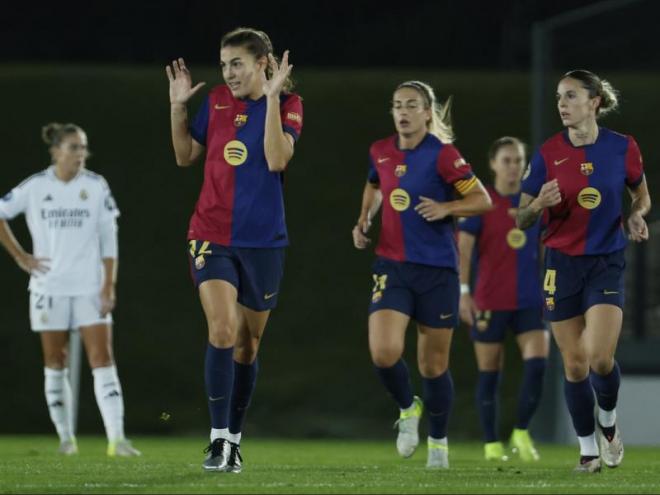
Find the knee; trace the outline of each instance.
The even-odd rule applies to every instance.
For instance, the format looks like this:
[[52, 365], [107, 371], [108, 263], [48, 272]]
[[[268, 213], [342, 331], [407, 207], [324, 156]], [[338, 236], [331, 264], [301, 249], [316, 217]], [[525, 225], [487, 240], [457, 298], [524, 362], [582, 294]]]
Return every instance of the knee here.
[[260, 339], [258, 338], [251, 338], [244, 341], [236, 342], [234, 349], [234, 359], [238, 362], [242, 364], [251, 364], [256, 359], [259, 347]]
[[209, 342], [216, 347], [221, 348], [226, 348], [235, 345], [238, 321], [236, 317], [228, 316], [219, 316], [208, 319]]
[[418, 359], [418, 366], [420, 374], [424, 378], [433, 378], [442, 375], [448, 369], [449, 363], [449, 356], [441, 355], [443, 356], [436, 356], [432, 359], [428, 359], [422, 355]]
[[614, 360], [612, 356], [607, 356], [597, 355], [590, 358], [590, 366], [592, 370], [596, 373], [600, 375], [606, 375], [610, 373], [614, 365]]
[[402, 355], [402, 349], [394, 347], [377, 346], [371, 348], [371, 356], [373, 364], [377, 367], [382, 368], [388, 368], [394, 366], [398, 362]]
[[66, 367], [67, 363], [68, 354], [68, 350], [66, 346], [59, 348], [51, 349], [47, 351], [44, 351], [44, 366], [48, 368], [55, 369], [62, 369]]
[[576, 382], [584, 380], [588, 376], [589, 368], [589, 364], [586, 356], [572, 354], [563, 356], [565, 373], [566, 377], [569, 381]]
[[114, 364], [113, 356], [112, 351], [108, 346], [103, 346], [96, 349], [91, 349], [88, 353], [88, 361], [91, 369], [110, 366]]

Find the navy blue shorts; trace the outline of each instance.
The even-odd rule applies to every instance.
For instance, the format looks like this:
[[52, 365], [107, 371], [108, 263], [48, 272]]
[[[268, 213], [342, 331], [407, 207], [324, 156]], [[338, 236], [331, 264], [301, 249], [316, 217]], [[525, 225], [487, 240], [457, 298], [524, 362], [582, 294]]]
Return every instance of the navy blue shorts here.
[[500, 343], [504, 341], [506, 336], [506, 331], [509, 327], [516, 336], [525, 332], [535, 330], [544, 330], [543, 317], [543, 310], [541, 306], [537, 307], [508, 311], [479, 311], [475, 317], [475, 323], [472, 327], [470, 332], [472, 340], [479, 342], [490, 343]]
[[569, 256], [554, 249], [547, 248], [545, 256], [545, 274], [543, 287], [544, 291], [546, 319], [550, 321], [561, 321], [583, 314], [592, 306], [599, 304], [610, 304], [623, 308], [624, 300], [624, 281], [623, 277], [625, 265], [624, 250], [620, 250], [606, 255]]
[[231, 283], [237, 290], [239, 303], [255, 311], [263, 311], [272, 309], [276, 306], [280, 284], [283, 274], [285, 252], [284, 248], [244, 248], [223, 246], [203, 241], [190, 240], [189, 245], [190, 269], [196, 287], [206, 280], [222, 280]]
[[446, 328], [455, 327], [458, 321], [459, 286], [458, 275], [453, 269], [405, 262], [397, 262], [378, 257], [373, 266], [373, 277], [374, 283], [369, 310], [369, 314], [379, 310], [387, 309], [396, 310], [409, 316], [420, 324], [435, 328]]

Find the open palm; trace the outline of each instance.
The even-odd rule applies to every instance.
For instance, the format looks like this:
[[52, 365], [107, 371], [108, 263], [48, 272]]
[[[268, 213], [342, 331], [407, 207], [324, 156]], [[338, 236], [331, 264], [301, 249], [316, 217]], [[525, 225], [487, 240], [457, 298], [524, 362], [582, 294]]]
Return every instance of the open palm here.
[[293, 66], [288, 63], [289, 50], [284, 52], [281, 63], [279, 65], [272, 54], [268, 54], [268, 62], [272, 72], [271, 77], [268, 79], [264, 73], [262, 73], [262, 88], [264, 93], [268, 96], [273, 96], [279, 94], [282, 90], [286, 81], [290, 74]]
[[170, 102], [182, 104], [187, 102], [198, 90], [207, 83], [201, 82], [192, 87], [192, 80], [191, 75], [186, 66], [183, 58], [180, 58], [172, 62], [172, 66], [166, 66], [166, 72], [169, 82], [169, 90]]

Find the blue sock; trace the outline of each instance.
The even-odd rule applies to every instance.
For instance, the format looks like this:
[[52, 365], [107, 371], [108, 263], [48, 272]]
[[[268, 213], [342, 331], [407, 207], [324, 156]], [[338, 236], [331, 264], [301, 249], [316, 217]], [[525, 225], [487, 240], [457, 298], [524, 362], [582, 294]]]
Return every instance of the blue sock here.
[[476, 395], [476, 401], [485, 442], [494, 442], [498, 440], [497, 429], [497, 390], [499, 382], [500, 371], [479, 371]]
[[523, 429], [527, 429], [530, 421], [537, 409], [542, 394], [543, 382], [546, 366], [547, 359], [540, 357], [524, 360], [524, 365], [523, 378], [520, 390], [517, 411], [517, 421], [514, 428]]
[[434, 378], [423, 378], [424, 400], [425, 407], [429, 416], [429, 436], [435, 439], [440, 439], [447, 436], [447, 427], [454, 394], [453, 380], [449, 368], [444, 374]]
[[600, 375], [591, 370], [590, 381], [595, 392], [597, 401], [600, 408], [606, 411], [610, 411], [615, 409], [617, 402], [621, 376], [619, 365], [615, 362], [613, 368], [609, 374], [605, 375]]
[[216, 348], [212, 344], [208, 343], [205, 362], [205, 382], [212, 428], [217, 429], [227, 428], [231, 393], [234, 379], [233, 352], [233, 347], [225, 348]]
[[233, 389], [230, 403], [229, 422], [229, 433], [234, 434], [241, 433], [246, 413], [255, 387], [258, 370], [258, 361], [256, 358], [253, 363], [247, 365], [234, 361], [234, 378]]
[[400, 359], [396, 364], [388, 368], [382, 368], [375, 366], [376, 373], [385, 387], [392, 396], [398, 405], [400, 409], [405, 409], [411, 406], [413, 402], [413, 396], [408, 369], [404, 360]]
[[588, 377], [581, 382], [571, 382], [565, 379], [564, 386], [564, 392], [567, 405], [577, 435], [582, 437], [592, 435], [595, 431], [594, 408], [595, 403], [592, 386]]

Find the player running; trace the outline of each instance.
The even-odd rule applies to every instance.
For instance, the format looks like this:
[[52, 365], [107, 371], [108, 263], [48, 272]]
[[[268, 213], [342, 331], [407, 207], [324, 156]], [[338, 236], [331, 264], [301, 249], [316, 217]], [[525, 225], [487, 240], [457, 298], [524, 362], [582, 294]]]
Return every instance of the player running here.
[[[623, 459], [623, 446], [616, 422], [616, 408], [620, 379], [620, 371], [614, 356], [622, 324], [624, 296], [624, 252], [626, 241], [623, 224], [622, 195], [625, 187], [633, 200], [627, 222], [629, 238], [637, 242], [648, 240], [648, 229], [644, 217], [650, 210], [651, 202], [644, 174], [641, 154], [634, 138], [599, 126], [597, 120], [618, 107], [617, 93], [608, 82], [585, 70], [573, 70], [560, 79], [557, 89], [558, 112], [565, 130], [548, 139], [537, 151], [523, 176], [522, 195], [517, 219], [518, 227], [525, 229], [533, 226], [544, 209], [550, 218], [543, 242], [546, 246], [544, 288], [546, 318], [551, 321], [553, 334], [562, 355], [566, 379], [564, 388], [566, 401], [580, 445], [580, 461], [576, 468], [577, 472], [599, 472], [602, 461], [609, 467], [617, 467]], [[597, 422], [594, 418], [594, 391], [598, 405]]]
[[[393, 96], [392, 113], [397, 134], [373, 143], [371, 147], [368, 179], [364, 189], [360, 214], [352, 233], [355, 248], [364, 249], [371, 242], [366, 236], [374, 216], [382, 204], [382, 226], [373, 269], [373, 287], [369, 312], [369, 348], [377, 374], [400, 408], [398, 427], [397, 450], [402, 457], [411, 457], [419, 444], [418, 425], [424, 406], [429, 414], [428, 468], [448, 468], [447, 425], [453, 397], [453, 383], [448, 366], [451, 339], [458, 317], [458, 259], [454, 231], [454, 216], [480, 215], [491, 206], [488, 194], [452, 142], [453, 134], [449, 121], [449, 105], [437, 102], [433, 89], [422, 81], [407, 81], [397, 87]], [[406, 329], [411, 318], [417, 322], [418, 338], [418, 367], [423, 380], [424, 401], [413, 395], [407, 366], [402, 358]]]

